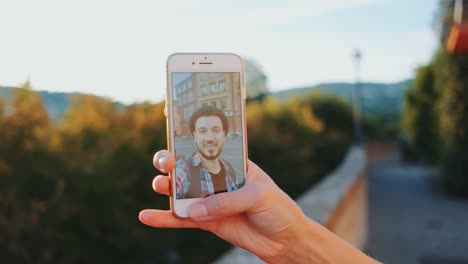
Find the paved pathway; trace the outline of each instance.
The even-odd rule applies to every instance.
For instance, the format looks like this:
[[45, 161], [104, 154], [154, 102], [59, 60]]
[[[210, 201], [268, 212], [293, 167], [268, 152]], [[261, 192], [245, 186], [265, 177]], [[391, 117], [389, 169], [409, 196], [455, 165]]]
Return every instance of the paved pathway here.
[[369, 167], [369, 237], [366, 252], [383, 263], [390, 264], [468, 264], [468, 200], [459, 200], [448, 197], [434, 188], [433, 179], [436, 171], [421, 166], [400, 164], [398, 154], [381, 161], [375, 162]]

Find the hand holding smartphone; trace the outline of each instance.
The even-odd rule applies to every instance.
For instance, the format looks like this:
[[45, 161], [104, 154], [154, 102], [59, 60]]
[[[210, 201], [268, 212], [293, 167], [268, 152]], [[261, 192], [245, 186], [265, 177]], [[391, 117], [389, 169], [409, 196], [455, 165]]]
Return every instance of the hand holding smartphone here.
[[188, 206], [197, 200], [217, 193], [234, 191], [244, 186], [245, 182], [247, 158], [247, 146], [245, 112], [245, 100], [244, 71], [242, 59], [235, 54], [221, 53], [176, 53], [169, 57], [167, 63], [167, 131], [168, 149], [176, 156], [176, 166], [169, 174], [171, 185], [171, 210], [178, 217], [188, 217]]
[[[159, 151], [155, 154], [153, 161], [156, 168], [163, 172], [169, 172], [169, 177], [158, 175], [153, 182], [153, 189], [157, 192], [166, 195], [170, 195], [171, 211], [152, 209], [143, 210], [139, 216], [140, 221], [150, 226], [164, 228], [200, 228], [214, 233], [223, 239], [249, 251], [266, 262], [295, 262], [308, 263], [328, 258], [337, 263], [349, 260], [354, 263], [377, 263], [343, 241], [322, 226], [307, 218], [294, 201], [283, 192], [265, 172], [254, 163], [249, 161], [250, 184], [245, 186], [247, 159], [244, 74], [242, 60], [234, 54], [173, 54], [167, 61], [167, 134], [169, 153], [165, 150]], [[215, 196], [210, 196], [220, 192], [229, 191], [238, 191]], [[199, 202], [190, 207], [190, 218], [188, 218], [188, 207], [195, 202]], [[174, 154], [177, 160], [174, 167]], [[335, 254], [338, 249], [342, 254]]]

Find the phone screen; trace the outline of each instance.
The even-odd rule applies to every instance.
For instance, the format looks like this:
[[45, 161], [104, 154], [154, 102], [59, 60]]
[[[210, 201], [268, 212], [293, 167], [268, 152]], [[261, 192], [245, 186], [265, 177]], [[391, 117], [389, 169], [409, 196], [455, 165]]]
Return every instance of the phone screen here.
[[172, 117], [174, 137], [174, 153], [176, 157], [175, 177], [176, 199], [200, 198], [209, 196], [217, 193], [233, 191], [243, 186], [245, 181], [245, 162], [243, 142], [244, 122], [240, 76], [240, 72], [173, 72], [171, 76], [172, 82]]

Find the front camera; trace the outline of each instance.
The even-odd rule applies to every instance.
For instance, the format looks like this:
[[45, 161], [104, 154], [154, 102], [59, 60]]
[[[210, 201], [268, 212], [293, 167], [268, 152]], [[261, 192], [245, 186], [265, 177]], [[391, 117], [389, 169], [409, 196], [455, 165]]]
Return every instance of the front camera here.
[[192, 62], [192, 65], [195, 65], [195, 62]]

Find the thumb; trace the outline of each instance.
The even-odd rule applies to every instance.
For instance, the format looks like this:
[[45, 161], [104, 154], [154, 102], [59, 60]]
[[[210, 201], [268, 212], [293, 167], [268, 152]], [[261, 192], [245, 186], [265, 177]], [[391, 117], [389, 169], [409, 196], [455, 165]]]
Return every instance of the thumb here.
[[261, 198], [265, 192], [260, 184], [252, 183], [232, 192], [221, 193], [201, 199], [191, 205], [188, 211], [190, 218], [197, 220], [212, 220], [233, 215], [247, 212], [255, 210], [261, 203]]

